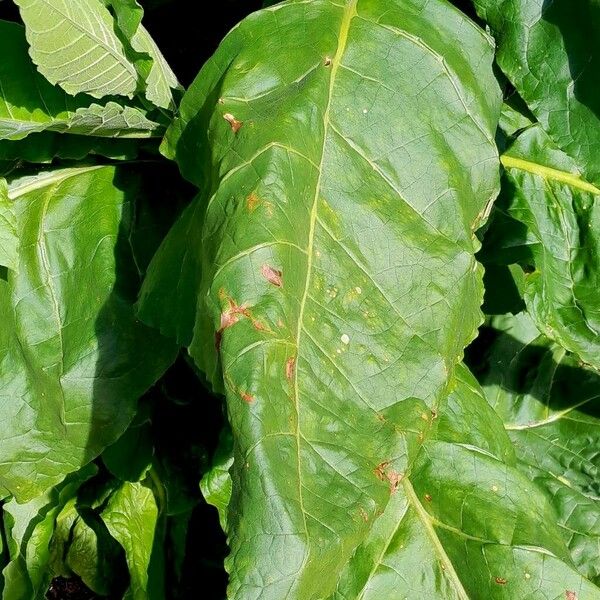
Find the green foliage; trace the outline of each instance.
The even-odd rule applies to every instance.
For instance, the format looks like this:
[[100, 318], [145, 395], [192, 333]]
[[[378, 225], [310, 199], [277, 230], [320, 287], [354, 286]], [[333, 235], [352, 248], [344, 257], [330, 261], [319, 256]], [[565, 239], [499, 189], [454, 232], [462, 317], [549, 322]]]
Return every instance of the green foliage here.
[[[532, 599], [600, 600], [600, 412], [599, 196], [600, 174], [599, 4], [595, 1], [474, 0], [473, 5], [457, 0], [271, 0], [202, 54], [199, 40], [214, 36], [180, 0], [16, 0], [0, 4], [0, 221], [0, 588], [3, 600], [40, 600], [66, 594], [130, 600], [184, 600], [200, 596], [231, 600]], [[209, 13], [224, 31], [252, 9], [229, 0]], [[202, 67], [187, 91], [188, 76]]]

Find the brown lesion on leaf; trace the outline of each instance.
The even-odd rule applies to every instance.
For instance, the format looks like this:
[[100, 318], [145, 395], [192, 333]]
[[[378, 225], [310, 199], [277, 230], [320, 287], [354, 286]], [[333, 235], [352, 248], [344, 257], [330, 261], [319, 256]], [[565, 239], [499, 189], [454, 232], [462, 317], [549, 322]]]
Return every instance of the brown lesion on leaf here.
[[249, 404], [253, 403], [255, 401], [255, 397], [250, 394], [247, 392], [241, 392], [240, 395], [243, 401]]
[[390, 464], [390, 461], [383, 461], [377, 465], [373, 472], [380, 481], [388, 481], [391, 493], [395, 493], [404, 477], [405, 475], [389, 468]]
[[215, 333], [215, 344], [218, 352], [220, 349], [223, 333], [226, 329], [238, 323], [242, 318], [246, 318], [250, 320], [254, 328], [259, 331], [272, 332], [267, 326], [253, 316], [248, 305], [244, 304], [238, 305], [232, 298], [228, 297], [225, 291], [221, 289], [218, 296], [228, 304], [228, 308], [221, 313], [219, 329]]
[[277, 287], [282, 287], [282, 271], [276, 269], [267, 264], [263, 264], [261, 268], [261, 274], [268, 282]]
[[507, 583], [507, 579], [500, 577], [495, 577], [495, 582], [500, 585], [504, 585]]
[[234, 134], [236, 134], [243, 125], [243, 122], [237, 119], [230, 113], [224, 113], [223, 117], [229, 124]]
[[376, 477], [382, 481], [384, 481], [386, 477], [386, 470], [390, 463], [390, 461], [384, 461], [380, 463], [379, 463], [375, 469], [373, 471]]
[[253, 327], [258, 331], [270, 332], [270, 330], [267, 325], [266, 325], [262, 322], [250, 316]]
[[578, 600], [578, 597], [575, 591], [565, 590], [565, 599], [568, 600]]
[[[228, 328], [234, 325], [239, 321], [241, 317], [250, 317], [250, 313], [247, 305], [237, 305], [233, 299], [226, 297], [227, 302], [229, 306], [226, 310], [221, 313], [220, 322], [220, 327], [215, 334], [215, 343], [217, 350], [220, 350], [221, 343], [223, 332]], [[224, 293], [222, 289], [218, 294], [222, 297]]]
[[431, 416], [432, 420], [435, 420], [438, 416], [438, 412], [434, 409], [432, 409], [431, 412]]
[[332, 62], [332, 61], [331, 57], [327, 56], [324, 60], [324, 66], [327, 67], [331, 66]]
[[394, 470], [390, 470], [385, 474], [388, 480], [390, 485], [390, 490], [392, 494], [396, 492], [404, 476], [403, 474], [398, 472]]
[[427, 502], [431, 502], [432, 500], [432, 496], [428, 493], [427, 492], [424, 496], [424, 498]]
[[296, 361], [296, 357], [294, 356], [287, 359], [285, 367], [285, 371], [286, 379], [291, 382], [293, 378], [295, 373]]
[[261, 201], [258, 195], [253, 191], [248, 195], [246, 199], [246, 203], [247, 207], [250, 212], [253, 212], [261, 202]]
[[225, 371], [223, 377], [226, 388], [232, 393], [241, 398], [244, 402], [248, 404], [252, 404], [256, 400], [255, 396], [246, 390], [240, 389], [231, 379]]

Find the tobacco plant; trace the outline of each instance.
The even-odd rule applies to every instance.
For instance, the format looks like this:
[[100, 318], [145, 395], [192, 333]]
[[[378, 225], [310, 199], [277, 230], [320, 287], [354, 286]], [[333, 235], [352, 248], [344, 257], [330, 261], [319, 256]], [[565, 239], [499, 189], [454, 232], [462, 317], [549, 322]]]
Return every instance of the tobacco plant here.
[[[600, 4], [595, 0], [473, 0], [287, 0], [250, 14], [227, 34], [190, 85], [179, 83], [176, 63], [187, 74], [195, 46], [174, 28], [168, 53], [175, 57], [173, 69], [144, 25], [144, 10], [137, 0], [4, 0], [0, 8], [0, 405], [1, 584], [3, 600], [55, 598], [229, 598], [237, 600], [527, 599], [600, 599], [600, 86]], [[192, 40], [204, 30], [182, 0], [145, 1], [150, 14], [178, 14]], [[150, 31], [166, 38], [169, 25], [155, 18]]]

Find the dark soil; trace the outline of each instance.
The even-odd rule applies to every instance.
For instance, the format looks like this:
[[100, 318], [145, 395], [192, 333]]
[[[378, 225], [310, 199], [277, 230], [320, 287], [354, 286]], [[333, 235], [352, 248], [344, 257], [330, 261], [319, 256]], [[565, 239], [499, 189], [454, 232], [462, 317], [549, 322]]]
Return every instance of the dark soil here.
[[47, 600], [100, 600], [100, 597], [94, 593], [77, 577], [68, 578], [58, 577], [52, 581], [46, 596]]

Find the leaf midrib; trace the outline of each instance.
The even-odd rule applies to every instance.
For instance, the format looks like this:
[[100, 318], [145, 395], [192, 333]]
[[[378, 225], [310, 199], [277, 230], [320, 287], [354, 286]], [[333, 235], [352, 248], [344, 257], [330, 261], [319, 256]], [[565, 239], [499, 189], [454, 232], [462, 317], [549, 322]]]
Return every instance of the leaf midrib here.
[[[315, 187], [315, 192], [311, 209], [309, 231], [307, 247], [307, 265], [305, 286], [299, 308], [298, 325], [296, 336], [296, 349], [299, 363], [299, 352], [303, 329], [304, 313], [312, 278], [314, 247], [314, 239], [324, 162], [326, 155], [325, 151], [330, 121], [331, 104], [336, 77], [342, 57], [346, 48], [351, 21], [357, 14], [357, 0], [349, 0], [345, 6], [340, 28], [336, 53], [332, 60], [327, 102], [323, 117], [323, 139], [321, 155], [318, 167], [318, 175]], [[294, 403], [296, 414], [296, 441], [299, 503], [303, 519], [303, 523], [307, 545], [310, 538], [308, 531], [302, 488], [302, 469], [300, 451], [301, 436], [300, 431], [300, 409], [298, 376], [299, 368], [295, 368], [294, 378]], [[304, 558], [304, 564], [308, 559], [308, 552]]]
[[52, 172], [44, 177], [36, 178], [31, 182], [28, 177], [26, 183], [9, 188], [8, 196], [10, 200], [14, 200], [23, 195], [35, 190], [44, 188], [80, 174], [99, 169], [107, 168], [107, 165], [92, 165], [92, 166], [61, 169]]
[[534, 174], [544, 179], [558, 181], [592, 194], [596, 195], [600, 195], [600, 189], [575, 174], [545, 166], [534, 162], [504, 154], [499, 158], [505, 168], [514, 168]]
[[408, 502], [415, 510], [425, 529], [427, 535], [430, 539], [435, 552], [439, 559], [443, 567], [443, 571], [452, 582], [460, 600], [470, 600], [469, 596], [464, 588], [451, 560], [447, 554], [436, 533], [430, 516], [423, 506], [415, 492], [413, 487], [408, 478], [405, 478], [402, 483]]

